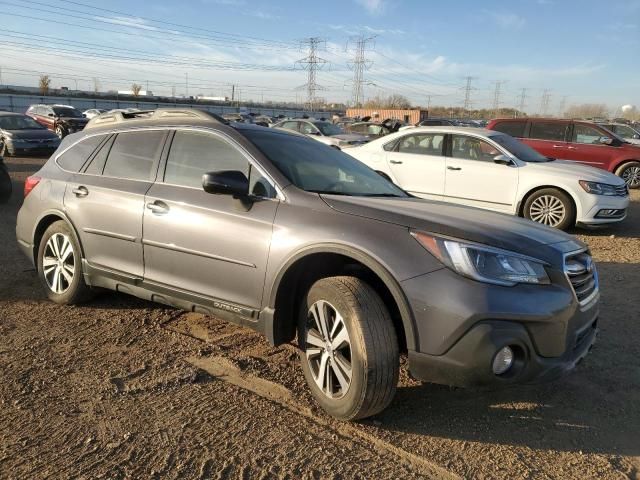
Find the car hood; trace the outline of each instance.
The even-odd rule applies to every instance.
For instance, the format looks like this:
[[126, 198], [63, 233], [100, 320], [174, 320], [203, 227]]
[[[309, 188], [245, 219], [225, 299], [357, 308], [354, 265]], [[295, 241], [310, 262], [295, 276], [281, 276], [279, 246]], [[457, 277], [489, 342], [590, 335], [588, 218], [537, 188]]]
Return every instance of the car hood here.
[[48, 139], [59, 138], [54, 133], [44, 128], [36, 128], [38, 129], [18, 130], [1, 130], [6, 136], [15, 139]]
[[339, 134], [335, 135], [331, 135], [331, 138], [333, 138], [349, 142], [360, 141], [368, 141], [368, 137], [363, 135], [357, 134]]
[[614, 185], [621, 185], [625, 183], [621, 178], [605, 170], [582, 164], [580, 162], [563, 160], [557, 160], [548, 162], [527, 162], [524, 168], [529, 171], [544, 172], [554, 176], [563, 176], [575, 179], [577, 185], [577, 180], [584, 180], [609, 184]]
[[332, 208], [340, 212], [404, 226], [409, 228], [483, 244], [516, 252], [543, 260], [556, 265], [561, 264], [563, 253], [585, 248], [584, 244], [573, 237], [559, 230], [544, 226], [522, 218], [475, 208], [414, 198], [390, 198], [350, 197], [321, 194], [322, 199]]

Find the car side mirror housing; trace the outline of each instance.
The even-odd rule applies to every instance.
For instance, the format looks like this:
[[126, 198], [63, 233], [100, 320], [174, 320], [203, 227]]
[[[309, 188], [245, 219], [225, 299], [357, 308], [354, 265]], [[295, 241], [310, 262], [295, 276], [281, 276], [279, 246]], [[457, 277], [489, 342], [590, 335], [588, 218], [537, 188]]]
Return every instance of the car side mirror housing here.
[[608, 145], [612, 145], [613, 143], [613, 139], [609, 137], [601, 137], [599, 141], [601, 144]]
[[511, 159], [505, 155], [504, 154], [500, 154], [495, 156], [493, 160], [495, 164], [507, 165], [511, 165], [512, 163]]
[[54, 117], [54, 114], [53, 113], [49, 113], [48, 116], [49, 117]]
[[632, 138], [635, 139], [640, 139], [640, 135], [636, 134], [634, 134]]
[[244, 172], [232, 170], [226, 170], [224, 171], [217, 171], [205, 173], [202, 179], [202, 183], [204, 191], [211, 194], [231, 195], [235, 197], [248, 197], [249, 181]]

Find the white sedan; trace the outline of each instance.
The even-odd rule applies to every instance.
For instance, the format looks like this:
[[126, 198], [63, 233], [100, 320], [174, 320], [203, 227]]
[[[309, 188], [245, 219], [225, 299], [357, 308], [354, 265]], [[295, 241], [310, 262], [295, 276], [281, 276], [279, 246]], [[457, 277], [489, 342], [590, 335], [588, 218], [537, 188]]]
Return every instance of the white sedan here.
[[439, 127], [418, 127], [388, 135], [362, 146], [344, 151], [385, 176], [405, 190], [418, 197], [477, 207], [522, 216], [549, 226], [564, 229], [577, 225], [596, 225], [623, 221], [629, 202], [628, 190], [622, 179], [606, 171], [571, 162], [549, 159], [510, 136], [499, 132], [481, 129], [443, 126]]

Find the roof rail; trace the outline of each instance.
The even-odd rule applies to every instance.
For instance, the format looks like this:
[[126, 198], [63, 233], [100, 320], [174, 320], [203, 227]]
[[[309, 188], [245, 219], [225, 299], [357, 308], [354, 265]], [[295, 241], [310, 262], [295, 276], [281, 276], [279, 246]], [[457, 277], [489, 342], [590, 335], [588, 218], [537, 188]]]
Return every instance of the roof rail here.
[[89, 121], [85, 128], [88, 129], [109, 125], [123, 124], [133, 120], [158, 120], [165, 119], [165, 120], [190, 118], [195, 119], [211, 121], [228, 124], [228, 121], [213, 113], [198, 109], [162, 108], [152, 110], [148, 110], [132, 112], [119, 112], [105, 113], [95, 117]]

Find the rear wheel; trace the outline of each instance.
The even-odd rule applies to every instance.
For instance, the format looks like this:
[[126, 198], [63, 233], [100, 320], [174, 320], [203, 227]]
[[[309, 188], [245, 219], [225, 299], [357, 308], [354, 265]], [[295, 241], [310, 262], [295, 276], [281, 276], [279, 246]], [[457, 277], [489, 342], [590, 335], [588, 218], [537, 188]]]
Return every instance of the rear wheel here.
[[529, 219], [545, 225], [563, 230], [567, 229], [574, 225], [576, 213], [574, 205], [570, 197], [565, 193], [559, 190], [552, 188], [546, 188], [538, 191], [531, 195], [526, 201], [524, 207], [524, 216]]
[[617, 169], [616, 174], [622, 178], [630, 189], [640, 188], [640, 162], [636, 161], [626, 163]]
[[64, 138], [65, 134], [65, 130], [61, 127], [63, 126], [57, 125], [59, 126], [56, 126], [55, 131], [56, 135], [61, 139]]
[[298, 337], [302, 369], [313, 396], [323, 409], [336, 418], [347, 420], [360, 419], [377, 414], [389, 405], [395, 394], [399, 372], [399, 350], [393, 323], [383, 302], [374, 289], [358, 278], [345, 276], [323, 278], [313, 284], [302, 303], [299, 316]]
[[69, 226], [63, 221], [57, 221], [50, 225], [44, 233], [39, 246], [37, 261], [39, 277], [45, 288], [48, 298], [57, 303], [64, 304], [76, 304], [90, 299], [93, 294], [84, 281], [82, 272], [80, 247], [71, 231]]

